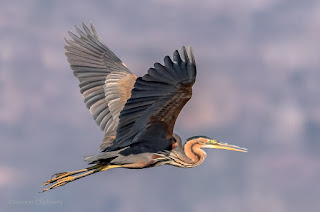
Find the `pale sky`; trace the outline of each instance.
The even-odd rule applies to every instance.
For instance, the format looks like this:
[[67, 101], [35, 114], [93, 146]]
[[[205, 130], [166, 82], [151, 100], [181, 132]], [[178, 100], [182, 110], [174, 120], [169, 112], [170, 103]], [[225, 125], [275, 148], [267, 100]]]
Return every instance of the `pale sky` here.
[[[205, 1], [160, 0], [146, 1], [75, 1], [43, 1], [39, 0], [21, 1], [0, 0], [0, 192], [1, 211], [135, 211], [185, 211], [262, 212], [279, 211], [283, 212], [320, 211], [320, 177], [320, 84], [320, 3], [316, 1], [283, 0]], [[197, 80], [193, 90], [193, 97], [179, 116], [175, 130], [184, 140], [195, 135], [204, 135], [250, 149], [248, 154], [208, 149], [206, 161], [198, 168], [186, 169], [166, 166], [152, 169], [134, 170], [119, 169], [97, 174], [48, 192], [39, 195], [40, 187], [53, 173], [84, 168], [88, 165], [82, 160], [83, 156], [98, 153], [102, 135], [84, 104], [78, 86], [64, 54], [64, 38], [69, 30], [75, 31], [73, 25], [81, 26], [82, 21], [86, 23], [93, 22], [101, 38], [124, 62], [133, 73], [140, 77], [156, 62], [163, 62], [163, 58], [182, 46], [193, 45], [198, 71]]]

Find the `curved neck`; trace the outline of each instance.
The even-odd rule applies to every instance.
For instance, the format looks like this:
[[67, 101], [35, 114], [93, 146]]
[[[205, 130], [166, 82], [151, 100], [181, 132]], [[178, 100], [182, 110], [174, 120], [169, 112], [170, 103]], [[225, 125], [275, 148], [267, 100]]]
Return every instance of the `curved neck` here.
[[180, 167], [189, 168], [194, 167], [199, 165], [203, 162], [206, 157], [206, 155], [205, 151], [201, 149], [201, 146], [198, 141], [194, 140], [190, 140], [185, 143], [182, 150], [182, 146], [180, 146], [170, 153], [170, 158], [173, 160], [169, 162], [172, 165]]
[[185, 155], [189, 158], [193, 166], [192, 167], [200, 165], [204, 160], [206, 158], [206, 154], [204, 150], [201, 149], [201, 145], [195, 140], [189, 140], [191, 141], [187, 141], [184, 146], [184, 151]]

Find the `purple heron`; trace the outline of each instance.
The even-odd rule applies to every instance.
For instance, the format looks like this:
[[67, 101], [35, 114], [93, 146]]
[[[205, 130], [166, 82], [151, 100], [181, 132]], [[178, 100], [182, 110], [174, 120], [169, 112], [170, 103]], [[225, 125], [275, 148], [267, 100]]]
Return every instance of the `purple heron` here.
[[75, 26], [78, 36], [69, 31], [72, 40], [66, 39], [65, 53], [67, 57], [74, 74], [80, 82], [79, 86], [86, 105], [96, 122], [104, 133], [104, 137], [100, 147], [101, 152], [92, 156], [85, 157], [85, 161], [93, 165], [87, 168], [76, 171], [57, 173], [42, 186], [49, 186], [42, 192], [62, 186], [68, 183], [95, 173], [118, 167], [138, 169], [163, 165], [167, 164], [179, 167], [186, 168], [198, 166], [204, 161], [206, 154], [202, 148], [211, 148], [247, 152], [244, 148], [216, 141], [205, 136], [197, 136], [189, 138], [184, 145], [178, 135], [172, 132], [177, 118], [184, 105], [188, 102], [192, 94], [192, 87], [196, 78], [196, 66], [195, 59], [191, 46], [187, 49], [183, 46], [180, 53], [176, 50], [173, 54], [173, 60], [168, 55], [164, 59], [164, 65], [157, 63], [142, 77], [136, 77], [126, 66], [106, 45], [100, 38], [92, 23], [90, 23], [91, 30], [83, 23], [83, 31]]

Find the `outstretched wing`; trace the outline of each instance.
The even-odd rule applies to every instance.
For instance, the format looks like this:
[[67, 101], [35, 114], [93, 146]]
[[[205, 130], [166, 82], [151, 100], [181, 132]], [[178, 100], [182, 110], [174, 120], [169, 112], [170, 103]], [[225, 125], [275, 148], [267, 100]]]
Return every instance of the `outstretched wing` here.
[[119, 121], [120, 112], [131, 95], [131, 91], [136, 80], [136, 76], [130, 72], [128, 68], [124, 64], [101, 40], [92, 23], [90, 23], [91, 30], [83, 23], [83, 27], [84, 32], [75, 26], [78, 36], [69, 31], [69, 34], [73, 40], [65, 39], [68, 45], [65, 46], [65, 53], [67, 57], [74, 74], [80, 82], [79, 87], [84, 99], [85, 104], [92, 114], [95, 121], [105, 133], [104, 139], [101, 148], [104, 148], [111, 144], [115, 137]]
[[120, 120], [115, 141], [112, 143], [114, 144], [104, 151], [115, 150], [139, 142], [149, 142], [149, 146], [161, 149], [168, 147], [171, 143], [174, 125], [177, 118], [183, 107], [191, 97], [192, 93], [192, 87], [196, 78], [196, 66], [194, 57], [191, 46], [188, 51], [182, 46], [180, 58], [179, 51], [175, 51], [173, 55], [173, 62], [168, 55], [164, 59], [164, 66], [156, 62], [154, 68], [150, 68], [147, 74], [142, 77], [137, 78], [132, 91], [132, 96], [127, 102], [123, 110], [120, 114]]

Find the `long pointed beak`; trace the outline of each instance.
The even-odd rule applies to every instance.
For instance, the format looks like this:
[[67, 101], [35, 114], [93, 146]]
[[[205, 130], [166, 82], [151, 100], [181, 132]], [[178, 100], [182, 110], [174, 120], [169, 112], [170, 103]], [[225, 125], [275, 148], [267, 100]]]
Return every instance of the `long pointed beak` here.
[[223, 149], [227, 150], [243, 152], [247, 152], [247, 149], [242, 147], [237, 146], [226, 143], [222, 143], [214, 140], [210, 140], [210, 146], [211, 147], [207, 146], [208, 148]]

